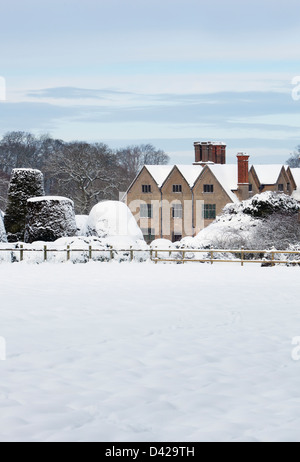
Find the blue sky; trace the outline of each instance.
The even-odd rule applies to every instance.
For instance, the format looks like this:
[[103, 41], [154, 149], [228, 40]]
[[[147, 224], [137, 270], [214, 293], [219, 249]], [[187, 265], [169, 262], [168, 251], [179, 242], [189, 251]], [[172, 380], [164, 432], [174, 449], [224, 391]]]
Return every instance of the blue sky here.
[[74, 139], [103, 141], [114, 147], [143, 142], [150, 142], [170, 153], [172, 162], [190, 163], [193, 159], [193, 140], [220, 140], [227, 143], [230, 162], [238, 151], [248, 152], [254, 162], [284, 162], [290, 153], [300, 142], [300, 101], [292, 99], [292, 79], [300, 74], [299, 54], [300, 46], [300, 2], [292, 0], [229, 1], [173, 0], [59, 0], [22, 0], [1, 1], [1, 62], [0, 75], [6, 80], [6, 101], [0, 101], [1, 135], [10, 130], [26, 130], [38, 133], [48, 132], [53, 136], [68, 140]]

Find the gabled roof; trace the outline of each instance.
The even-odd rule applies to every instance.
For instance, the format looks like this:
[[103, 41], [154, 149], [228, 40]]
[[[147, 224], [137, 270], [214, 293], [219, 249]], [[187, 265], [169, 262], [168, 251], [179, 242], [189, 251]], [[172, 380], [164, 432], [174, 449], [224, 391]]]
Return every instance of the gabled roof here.
[[153, 178], [154, 180], [157, 184], [159, 188], [160, 188], [172, 170], [174, 166], [172, 165], [145, 165], [145, 167]]
[[[209, 169], [223, 188], [232, 202], [238, 202], [238, 198], [233, 191], [237, 189], [237, 164], [230, 165], [226, 164], [214, 164], [208, 165], [204, 168], [200, 165], [188, 165], [145, 165], [144, 167], [149, 173], [157, 184], [158, 187], [161, 188], [170, 175], [174, 168], [177, 168], [187, 182], [191, 189], [194, 186], [196, 181], [206, 167]], [[141, 172], [137, 175], [139, 176]], [[132, 184], [136, 181], [134, 180]], [[131, 188], [131, 185], [128, 190]]]
[[194, 187], [193, 186], [196, 180], [202, 171], [202, 167], [199, 165], [187, 165], [145, 165], [145, 167], [151, 175], [157, 184], [159, 189], [167, 179], [170, 174], [175, 167], [177, 167], [179, 171], [183, 176], [185, 180], [186, 180], [190, 187]]
[[200, 165], [177, 165], [177, 167], [180, 172], [186, 180], [189, 185], [192, 188], [194, 186], [195, 182], [201, 173], [203, 169]]
[[271, 185], [276, 184], [281, 172], [284, 167], [280, 164], [272, 164], [268, 165], [254, 165], [252, 166], [254, 169], [257, 175], [260, 184], [263, 185]]
[[238, 198], [233, 191], [237, 189], [237, 164], [215, 164], [207, 166], [207, 167], [213, 174], [217, 180], [223, 188], [229, 197], [233, 202], [239, 202]]

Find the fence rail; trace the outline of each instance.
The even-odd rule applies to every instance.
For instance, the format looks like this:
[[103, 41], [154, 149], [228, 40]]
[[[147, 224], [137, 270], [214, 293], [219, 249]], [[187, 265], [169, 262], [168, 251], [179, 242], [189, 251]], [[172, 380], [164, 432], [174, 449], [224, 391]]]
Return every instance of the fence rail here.
[[[98, 254], [105, 256], [104, 261], [114, 260], [116, 256], [122, 254], [126, 255], [128, 261], [134, 261], [137, 254], [143, 252], [149, 255], [148, 259], [155, 263], [208, 263], [212, 264], [217, 263], [238, 263], [242, 266], [247, 263], [258, 263], [264, 265], [273, 266], [277, 264], [283, 264], [300, 265], [300, 251], [276, 250], [248, 250], [243, 248], [239, 249], [159, 249], [155, 248], [141, 249], [136, 249], [132, 247], [128, 249], [117, 249], [112, 247], [104, 248], [95, 248], [90, 245], [88, 248], [73, 248], [69, 245], [63, 248], [53, 248], [46, 245], [39, 248], [27, 247], [22, 244], [0, 247], [0, 259], [3, 252], [9, 252], [12, 256], [11, 261], [24, 261], [25, 254], [34, 252], [42, 254], [42, 260], [45, 262], [49, 260], [49, 255], [55, 253], [65, 253], [66, 257], [64, 261], [69, 261], [73, 255], [79, 252], [85, 254], [86, 261], [90, 261]], [[232, 258], [226, 258], [227, 253]], [[294, 254], [295, 258], [291, 258]], [[18, 260], [16, 258], [17, 254]]]

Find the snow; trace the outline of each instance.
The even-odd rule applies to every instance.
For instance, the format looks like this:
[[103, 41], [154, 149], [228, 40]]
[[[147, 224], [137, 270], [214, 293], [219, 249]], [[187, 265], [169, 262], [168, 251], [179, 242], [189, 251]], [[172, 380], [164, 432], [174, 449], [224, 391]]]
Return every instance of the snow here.
[[[297, 220], [299, 208], [299, 204], [292, 198], [284, 194], [279, 194], [269, 191], [255, 195], [250, 199], [236, 203], [230, 203], [225, 206], [222, 214], [218, 216], [214, 222], [199, 232], [195, 238], [187, 237], [181, 240], [180, 244], [187, 248], [206, 248], [210, 247], [220, 249], [234, 249], [244, 247], [248, 249], [262, 249], [271, 248], [284, 249], [288, 248], [287, 243], [293, 244], [299, 239], [295, 233], [299, 226]], [[288, 230], [291, 225], [289, 217], [294, 217], [294, 230], [292, 234]], [[271, 222], [264, 221], [269, 217]], [[279, 212], [280, 216], [276, 216]], [[281, 223], [285, 220], [284, 224]]]
[[28, 202], [34, 203], [39, 202], [43, 202], [48, 201], [52, 202], [53, 201], [63, 201], [63, 202], [67, 201], [74, 205], [74, 203], [71, 199], [61, 196], [43, 196], [41, 197], [35, 197], [28, 199]]
[[233, 192], [233, 190], [237, 190], [237, 164], [228, 164], [226, 165], [216, 164], [209, 166], [209, 168], [218, 181], [224, 189], [227, 194], [232, 202], [239, 202], [238, 198]]
[[165, 250], [170, 248], [174, 248], [174, 245], [171, 240], [170, 240], [163, 238], [159, 238], [161, 239], [156, 239], [151, 242], [150, 247], [150, 248], [154, 249], [158, 249]]
[[199, 142], [194, 142], [194, 145], [214, 145], [221, 146], [219, 145], [226, 146], [226, 143], [222, 142], [213, 141], [203, 142], [197, 141]]
[[145, 165], [146, 168], [157, 184], [159, 188], [161, 187], [165, 180], [173, 169], [175, 165]]
[[161, 187], [175, 166], [177, 167], [191, 188], [192, 187], [200, 174], [203, 168], [199, 165], [147, 165], [145, 166], [157, 184], [159, 188]]
[[[154, 250], [160, 250], [175, 249], [175, 247], [171, 240], [165, 239], [166, 238], [161, 238], [152, 241], [149, 247]], [[168, 252], [156, 252], [152, 255], [161, 259], [167, 259], [168, 257]], [[172, 254], [173, 258], [174, 254]]]
[[278, 164], [269, 164], [267, 165], [253, 165], [254, 168], [259, 180], [260, 184], [269, 185], [275, 184], [276, 183], [278, 179], [283, 166]]
[[178, 170], [179, 170], [191, 188], [193, 187], [197, 179], [203, 170], [201, 166], [197, 165], [177, 165]]
[[102, 238], [116, 236], [128, 236], [134, 241], [139, 240], [143, 240], [143, 236], [142, 232], [138, 226], [135, 219], [127, 205], [118, 201], [103, 201], [94, 206], [90, 213], [87, 222], [87, 230], [88, 234], [97, 236], [97, 237]]
[[7, 242], [7, 238], [6, 234], [3, 220], [3, 216], [0, 210], [0, 242]]
[[31, 173], [33, 172], [37, 174], [39, 177], [42, 173], [41, 171], [37, 169], [27, 168], [15, 168], [13, 169], [12, 170], [12, 174], [20, 172], [31, 172]]
[[76, 215], [75, 217], [77, 229], [77, 235], [80, 236], [85, 236], [87, 233], [87, 225], [88, 215]]
[[247, 266], [243, 268], [233, 265], [168, 265], [91, 263], [84, 265], [21, 264], [0, 265], [2, 286], [1, 292], [0, 335], [6, 339], [7, 361], [1, 361], [0, 404], [0, 441], [7, 441], [216, 441], [299, 441], [299, 364], [291, 359], [292, 338], [300, 335], [298, 282], [300, 268]]
[[[185, 242], [186, 246], [205, 248], [205, 247], [224, 248], [236, 248], [236, 242], [238, 241], [238, 247], [244, 246], [251, 247], [254, 234], [259, 223], [258, 221], [249, 215], [241, 214], [242, 213], [234, 215], [222, 215], [215, 220], [212, 224], [200, 231], [195, 238], [185, 238]], [[243, 244], [239, 245], [240, 240]]]

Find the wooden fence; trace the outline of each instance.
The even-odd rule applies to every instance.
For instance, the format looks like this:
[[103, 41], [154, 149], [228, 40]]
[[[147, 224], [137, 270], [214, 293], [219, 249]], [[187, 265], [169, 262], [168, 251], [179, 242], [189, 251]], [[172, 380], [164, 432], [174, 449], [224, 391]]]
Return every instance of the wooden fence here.
[[[300, 265], [300, 251], [274, 250], [249, 250], [242, 248], [240, 249], [231, 250], [217, 249], [187, 249], [165, 250], [153, 250], [155, 256], [150, 259], [156, 263], [161, 262], [178, 262], [185, 263], [189, 262], [208, 263], [212, 264], [215, 263], [239, 263], [242, 267], [246, 263], [255, 263], [264, 264], [270, 266], [275, 266], [275, 264], [289, 264]], [[299, 258], [294, 260], [290, 258], [280, 259], [277, 257], [280, 255], [295, 255]], [[174, 252], [181, 254], [180, 258], [171, 258]], [[204, 254], [204, 258], [192, 258], [196, 254]], [[166, 253], [168, 258], [163, 258], [159, 253]], [[231, 255], [232, 258], [224, 258], [226, 254]]]
[[157, 249], [153, 248], [143, 249], [135, 249], [131, 247], [128, 249], [116, 249], [112, 247], [104, 248], [94, 248], [90, 246], [84, 249], [76, 248], [71, 248], [69, 245], [64, 248], [53, 248], [46, 245], [39, 248], [33, 248], [20, 244], [12, 246], [7, 245], [3, 248], [0, 247], [0, 260], [2, 252], [10, 252], [13, 257], [10, 261], [24, 261], [25, 254], [36, 252], [42, 254], [42, 261], [49, 261], [49, 255], [56, 253], [66, 253], [65, 261], [70, 261], [72, 256], [79, 252], [84, 254], [86, 261], [93, 260], [102, 255], [104, 261], [110, 261], [123, 254], [126, 258], [122, 260], [134, 261], [139, 253], [148, 253], [150, 260], [156, 264], [159, 263], [208, 263], [212, 264], [217, 263], [237, 263], [243, 266], [247, 263], [256, 263], [268, 266], [274, 266], [278, 264], [300, 265], [300, 251], [275, 250], [248, 250], [243, 248], [231, 250], [215, 249]]

